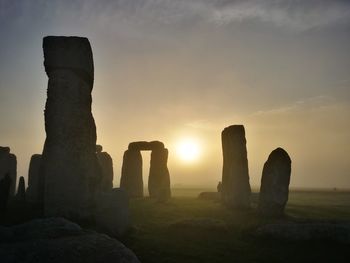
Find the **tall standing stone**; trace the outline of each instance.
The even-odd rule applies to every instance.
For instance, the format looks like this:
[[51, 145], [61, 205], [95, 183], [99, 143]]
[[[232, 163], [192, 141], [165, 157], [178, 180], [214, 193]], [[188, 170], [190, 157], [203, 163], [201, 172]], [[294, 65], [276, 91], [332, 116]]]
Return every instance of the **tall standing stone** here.
[[151, 198], [155, 198], [161, 201], [165, 201], [170, 198], [171, 194], [170, 185], [170, 176], [169, 171], [167, 166], [168, 154], [168, 149], [164, 148], [156, 148], [152, 150], [150, 164], [150, 168], [148, 184], [149, 194]]
[[101, 145], [97, 145], [96, 148], [96, 153], [99, 164], [101, 169], [102, 177], [100, 184], [100, 190], [103, 192], [107, 192], [112, 190], [113, 186], [113, 161], [110, 155], [106, 152], [102, 152], [102, 148], [103, 149]]
[[26, 198], [25, 187], [25, 181], [23, 176], [22, 175], [19, 179], [18, 189], [17, 191], [16, 198], [18, 201], [25, 202]]
[[93, 56], [90, 44], [87, 38], [75, 37], [62, 37], [48, 36], [43, 39], [44, 61], [45, 70], [49, 79], [47, 93], [47, 99], [45, 109], [45, 123], [46, 139], [43, 151], [41, 170], [44, 180], [45, 189], [44, 198], [44, 212], [46, 216], [62, 216], [75, 219], [84, 219], [91, 216], [92, 212], [94, 195], [101, 178], [100, 170], [95, 151], [96, 143], [96, 129], [91, 110], [92, 99], [91, 94], [94, 78]]
[[42, 155], [40, 154], [33, 154], [31, 158], [29, 166], [28, 177], [28, 187], [26, 193], [26, 199], [29, 203], [36, 204], [42, 204], [43, 202], [44, 184], [43, 186], [44, 181], [43, 180], [40, 176], [40, 170]]
[[250, 205], [250, 198], [251, 190], [249, 182], [249, 177], [247, 153], [246, 145], [245, 130], [243, 125], [233, 125], [225, 128], [222, 132], [221, 136], [222, 140], [223, 160], [222, 189], [222, 200], [225, 205], [232, 208], [248, 208]]
[[278, 148], [272, 151], [264, 165], [262, 174], [258, 208], [259, 212], [264, 215], [271, 216], [280, 216], [284, 214], [285, 206], [288, 200], [289, 190], [290, 177], [291, 173], [291, 160], [288, 154], [283, 148]]
[[0, 145], [0, 179], [4, 178], [6, 174], [10, 177], [11, 181], [9, 193], [9, 196], [12, 197], [15, 195], [17, 176], [17, 160], [15, 155], [11, 153], [10, 152], [10, 148], [8, 147], [1, 147]]
[[143, 189], [142, 166], [142, 156], [139, 150], [127, 150], [124, 152], [123, 161], [121, 174], [120, 187], [121, 189], [125, 190], [125, 191], [129, 197], [143, 197]]

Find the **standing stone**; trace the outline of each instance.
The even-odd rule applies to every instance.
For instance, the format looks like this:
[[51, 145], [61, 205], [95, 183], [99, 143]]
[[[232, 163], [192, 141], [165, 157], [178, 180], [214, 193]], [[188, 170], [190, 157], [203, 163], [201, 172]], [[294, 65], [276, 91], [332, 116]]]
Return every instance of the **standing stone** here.
[[93, 201], [96, 190], [101, 178], [100, 169], [96, 155], [96, 129], [91, 110], [92, 99], [91, 94], [94, 78], [93, 56], [90, 44], [87, 38], [75, 37], [62, 37], [48, 36], [43, 39], [44, 61], [45, 70], [49, 79], [48, 83], [47, 98], [45, 109], [45, 123], [46, 139], [43, 151], [40, 172], [43, 176], [45, 188], [44, 197], [44, 212], [46, 216], [61, 216], [73, 219], [85, 219], [92, 216]]
[[259, 212], [264, 215], [271, 216], [280, 216], [284, 214], [284, 209], [286, 204], [288, 200], [289, 190], [290, 177], [291, 173], [291, 160], [288, 154], [283, 148], [278, 148], [272, 151], [264, 165], [262, 174], [258, 208]]
[[120, 236], [124, 234], [130, 226], [128, 204], [128, 198], [127, 193], [123, 190], [119, 188], [116, 188], [109, 192], [102, 192], [97, 195], [96, 201], [96, 205], [95, 220], [97, 228], [113, 236]]
[[251, 190], [249, 182], [248, 162], [246, 145], [245, 130], [243, 125], [233, 125], [225, 128], [222, 132], [222, 137], [223, 163], [222, 186], [222, 200], [225, 205], [232, 208], [248, 208], [250, 205], [250, 198]]
[[113, 161], [110, 155], [106, 152], [102, 152], [102, 148], [103, 149], [101, 145], [97, 145], [96, 148], [96, 153], [98, 161], [100, 166], [102, 177], [100, 184], [100, 190], [104, 192], [107, 192], [112, 190], [113, 186]]
[[17, 174], [17, 160], [15, 155], [10, 153], [10, 148], [8, 147], [1, 147], [0, 145], [0, 179], [4, 178], [6, 174], [8, 174], [11, 180], [10, 190], [9, 191], [9, 195], [10, 197], [14, 197], [16, 188]]
[[121, 174], [120, 187], [121, 189], [125, 190], [128, 196], [137, 198], [139, 197], [143, 197], [143, 189], [142, 166], [142, 156], [139, 150], [127, 150], [124, 152], [123, 161]]
[[0, 178], [0, 212], [3, 212], [7, 210], [7, 207], [9, 198], [11, 183], [11, 179], [9, 174], [6, 174], [4, 177]]
[[17, 192], [16, 197], [17, 200], [21, 202], [25, 202], [26, 198], [25, 191], [25, 181], [23, 176], [22, 175], [19, 179], [19, 183]]
[[29, 203], [36, 204], [42, 204], [43, 202], [43, 194], [44, 190], [43, 179], [39, 177], [41, 174], [39, 173], [41, 164], [42, 155], [40, 154], [33, 154], [31, 158], [29, 167], [28, 176], [28, 187], [26, 193], [26, 199]]
[[156, 148], [151, 152], [150, 168], [148, 184], [149, 194], [151, 198], [155, 198], [161, 201], [165, 201], [169, 199], [171, 195], [170, 184], [170, 176], [169, 171], [167, 166], [168, 154], [168, 149], [164, 148]]

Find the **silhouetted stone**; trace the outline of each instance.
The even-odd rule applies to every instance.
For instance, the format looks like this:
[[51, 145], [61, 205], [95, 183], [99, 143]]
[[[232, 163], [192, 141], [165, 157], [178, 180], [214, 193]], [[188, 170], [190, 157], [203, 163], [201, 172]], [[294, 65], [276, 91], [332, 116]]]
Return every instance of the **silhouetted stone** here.
[[165, 201], [169, 199], [171, 194], [170, 187], [170, 176], [167, 165], [168, 155], [168, 150], [166, 149], [159, 148], [152, 150], [150, 164], [150, 168], [148, 184], [149, 194], [151, 198], [155, 198], [161, 201]]
[[10, 148], [8, 147], [1, 147], [0, 145], [0, 181], [7, 173], [11, 179], [11, 183], [9, 192], [9, 196], [12, 197], [15, 195], [17, 176], [17, 162], [16, 157], [15, 155], [10, 153]]
[[139, 263], [139, 261], [133, 252], [115, 239], [111, 238], [104, 234], [97, 233], [91, 230], [86, 231], [76, 224], [62, 218], [48, 218], [44, 219], [37, 219], [24, 224], [11, 227], [0, 227], [0, 258], [1, 263], [33, 262], [40, 263], [48, 262], [55, 263], [67, 262], [82, 263], [90, 262], [119, 263]]
[[10, 193], [11, 183], [11, 179], [9, 174], [6, 174], [4, 177], [0, 178], [0, 212], [6, 211], [7, 209], [8, 202]]
[[162, 142], [158, 141], [153, 141], [149, 142], [145, 141], [139, 141], [137, 142], [133, 142], [129, 144], [128, 149], [131, 150], [139, 150], [137, 151], [145, 150], [149, 150], [164, 149], [164, 145]]
[[102, 191], [106, 192], [112, 190], [113, 186], [113, 161], [110, 155], [106, 152], [102, 152], [102, 146], [96, 144], [96, 148], [97, 152], [96, 153], [97, 157], [101, 170], [102, 178], [100, 184], [100, 191]]
[[136, 150], [128, 150], [124, 152], [120, 184], [120, 188], [126, 191], [127, 195], [130, 197], [143, 197], [143, 189], [142, 166], [142, 157], [140, 151]]
[[25, 187], [25, 181], [23, 176], [22, 175], [19, 179], [18, 190], [17, 189], [16, 199], [21, 202], [25, 202], [26, 198]]
[[45, 123], [46, 139], [43, 151], [41, 170], [44, 180], [45, 189], [44, 202], [44, 212], [46, 216], [62, 216], [77, 219], [85, 219], [92, 216], [93, 201], [95, 192], [101, 179], [101, 173], [96, 154], [96, 127], [91, 111], [91, 92], [93, 87], [94, 73], [93, 59], [90, 44], [87, 38], [75, 37], [60, 37], [50, 36], [44, 38], [43, 43], [45, 70], [49, 79], [48, 83], [47, 98], [45, 109]]
[[40, 169], [41, 164], [42, 156], [41, 154], [33, 154], [31, 158], [29, 166], [28, 177], [28, 185], [26, 193], [26, 200], [30, 203], [35, 204], [39, 204], [43, 203], [44, 183], [43, 178], [41, 178]]
[[272, 151], [264, 165], [262, 174], [258, 208], [260, 213], [264, 215], [271, 216], [278, 216], [283, 215], [285, 206], [288, 200], [290, 178], [291, 172], [291, 160], [288, 154], [283, 148], [278, 148]]
[[243, 125], [233, 125], [225, 128], [222, 132], [221, 136], [222, 140], [223, 160], [222, 189], [222, 200], [225, 205], [232, 208], [248, 208], [250, 205], [250, 198], [251, 190], [249, 182], [249, 178], [248, 163], [246, 145], [245, 131]]
[[96, 201], [96, 206], [95, 219], [97, 228], [113, 236], [121, 236], [126, 232], [130, 225], [129, 219], [128, 200], [127, 194], [123, 189], [117, 188], [109, 192], [101, 193], [97, 196]]

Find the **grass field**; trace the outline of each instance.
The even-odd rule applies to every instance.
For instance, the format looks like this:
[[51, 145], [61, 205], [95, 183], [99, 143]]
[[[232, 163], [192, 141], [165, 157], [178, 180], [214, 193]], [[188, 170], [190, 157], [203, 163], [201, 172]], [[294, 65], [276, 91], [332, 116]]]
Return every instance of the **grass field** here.
[[[173, 189], [173, 197], [169, 203], [164, 204], [148, 199], [131, 200], [130, 205], [134, 229], [122, 241], [133, 250], [142, 262], [257, 262], [350, 262], [350, 247], [341, 243], [319, 241], [311, 242], [298, 242], [270, 240], [261, 240], [253, 234], [257, 226], [271, 222], [271, 220], [259, 218], [256, 214], [254, 209], [257, 199], [257, 194], [253, 194], [253, 209], [249, 211], [230, 211], [217, 202], [196, 199], [199, 192], [210, 189]], [[283, 220], [300, 221], [350, 221], [350, 192], [328, 191], [291, 191], [286, 211], [287, 217]], [[185, 220], [195, 220], [208, 219], [224, 224], [215, 224], [204, 227], [200, 226], [192, 226], [176, 224]]]

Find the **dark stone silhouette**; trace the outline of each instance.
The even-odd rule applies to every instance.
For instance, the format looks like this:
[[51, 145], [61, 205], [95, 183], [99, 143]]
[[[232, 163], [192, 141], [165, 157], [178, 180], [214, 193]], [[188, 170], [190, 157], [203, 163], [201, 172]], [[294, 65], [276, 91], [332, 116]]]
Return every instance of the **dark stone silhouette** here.
[[116, 188], [109, 192], [103, 192], [97, 195], [96, 200], [96, 205], [95, 220], [97, 228], [113, 236], [120, 236], [124, 234], [128, 229], [130, 225], [129, 217], [128, 202], [128, 198], [127, 193], [123, 190], [119, 188]]
[[106, 152], [102, 152], [103, 149], [101, 145], [96, 145], [96, 153], [99, 164], [101, 169], [102, 177], [100, 184], [100, 190], [104, 192], [111, 191], [113, 187], [113, 161], [110, 155]]
[[8, 202], [10, 193], [11, 181], [12, 181], [10, 176], [11, 175], [7, 174], [2, 178], [0, 180], [0, 212], [6, 211], [7, 209]]
[[283, 148], [278, 148], [272, 151], [264, 165], [262, 174], [258, 208], [259, 212], [264, 215], [269, 216], [280, 216], [284, 214], [284, 209], [286, 204], [288, 200], [289, 190], [290, 177], [291, 173], [291, 160], [288, 154]]
[[18, 190], [17, 189], [16, 199], [21, 202], [25, 202], [26, 198], [25, 185], [25, 181], [23, 176], [22, 175], [19, 179]]
[[40, 168], [41, 164], [42, 156], [41, 154], [33, 154], [31, 158], [29, 166], [28, 177], [28, 187], [26, 193], [26, 199], [29, 203], [36, 204], [43, 204], [44, 183], [42, 178], [40, 178]]
[[171, 195], [170, 186], [170, 175], [167, 166], [168, 155], [168, 151], [166, 148], [162, 149], [157, 149], [153, 150], [151, 154], [150, 167], [149, 178], [148, 183], [149, 195], [151, 198], [155, 198], [161, 201], [165, 201], [169, 199]]
[[140, 151], [145, 150], [153, 151], [151, 153], [150, 170], [148, 184], [149, 194], [151, 198], [157, 198], [159, 201], [164, 202], [169, 199], [171, 194], [170, 187], [170, 175], [167, 167], [168, 151], [160, 141], [153, 141], [149, 142], [145, 141], [139, 141], [130, 143], [127, 151], [125, 151], [123, 159], [122, 172], [120, 187], [126, 191], [129, 197], [143, 197], [142, 158]]
[[17, 160], [15, 155], [10, 153], [10, 148], [8, 147], [1, 147], [0, 145], [0, 179], [4, 178], [4, 177], [7, 173], [11, 179], [11, 183], [10, 187], [9, 194], [10, 197], [14, 197], [16, 188], [17, 174]]
[[49, 79], [47, 93], [47, 99], [45, 109], [45, 123], [46, 139], [43, 151], [40, 171], [44, 181], [44, 215], [49, 216], [62, 216], [74, 219], [85, 219], [92, 216], [93, 201], [96, 190], [101, 179], [101, 173], [96, 154], [96, 127], [91, 111], [91, 92], [93, 87], [94, 75], [93, 57], [91, 47], [87, 38], [75, 37], [64, 37], [48, 36], [43, 39], [44, 62], [45, 70]]
[[136, 198], [143, 197], [143, 189], [142, 166], [142, 158], [141, 154], [139, 150], [131, 150], [129, 149], [124, 152], [120, 184], [120, 188], [125, 190], [128, 196], [132, 198]]
[[222, 189], [222, 200], [225, 205], [232, 208], [246, 208], [250, 207], [250, 200], [251, 190], [249, 182], [249, 176], [246, 143], [244, 125], [233, 125], [225, 128], [222, 132], [221, 136], [222, 140], [223, 160]]
[[40, 263], [47, 262], [53, 263], [74, 262], [80, 263], [85, 262], [122, 263], [139, 263], [139, 261], [134, 253], [120, 242], [115, 239], [103, 234], [90, 230], [84, 230], [78, 225], [63, 218], [47, 218], [43, 219], [37, 219], [23, 224], [10, 227], [4, 227], [0, 228], [1, 231], [0, 254], [1, 263], [9, 263], [36, 262]]

